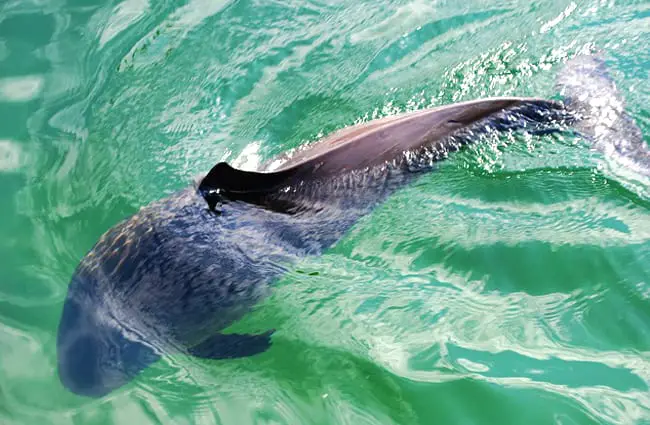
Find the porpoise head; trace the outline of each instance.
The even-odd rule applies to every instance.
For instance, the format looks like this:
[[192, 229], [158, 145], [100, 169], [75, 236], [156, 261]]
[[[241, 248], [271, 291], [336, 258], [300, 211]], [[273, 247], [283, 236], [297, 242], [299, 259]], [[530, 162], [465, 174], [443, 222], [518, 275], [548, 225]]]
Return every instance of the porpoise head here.
[[152, 347], [152, 335], [148, 334], [147, 317], [136, 309], [143, 304], [141, 294], [150, 290], [141, 283], [161, 280], [151, 269], [147, 275], [146, 266], [157, 260], [153, 247], [157, 244], [155, 233], [151, 231], [152, 213], [145, 209], [108, 230], [82, 259], [71, 277], [60, 320], [57, 339], [58, 372], [60, 380], [65, 387], [75, 394], [90, 397], [102, 397], [130, 382], [135, 376], [159, 358]]
[[152, 348], [139, 341], [125, 330], [124, 325], [117, 322], [111, 315], [87, 290], [97, 287], [87, 280], [94, 279], [92, 275], [82, 271], [75, 274], [70, 285], [71, 289], [65, 302], [58, 333], [57, 348], [59, 377], [63, 385], [74, 394], [90, 397], [101, 397], [126, 384], [147, 366], [156, 361], [158, 357]]
[[[184, 351], [230, 322], [223, 294], [228, 294], [228, 288], [220, 284], [227, 280], [222, 270], [233, 274], [244, 261], [236, 257], [237, 250], [220, 250], [225, 233], [221, 218], [210, 212], [207, 202], [191, 187], [150, 204], [108, 230], [81, 260], [70, 280], [60, 319], [57, 340], [58, 374], [63, 386], [75, 394], [96, 398], [102, 397], [126, 385], [164, 353]], [[239, 213], [232, 207], [225, 215], [229, 218]], [[245, 282], [249, 275], [240, 272], [236, 275]], [[234, 298], [245, 291], [235, 291]]]

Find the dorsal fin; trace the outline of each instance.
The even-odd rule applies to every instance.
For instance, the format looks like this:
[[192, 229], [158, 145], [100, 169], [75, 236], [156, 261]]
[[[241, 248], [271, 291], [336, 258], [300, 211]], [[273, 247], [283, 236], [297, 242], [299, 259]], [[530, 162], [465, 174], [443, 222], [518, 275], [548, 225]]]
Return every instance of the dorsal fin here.
[[214, 166], [201, 182], [198, 189], [207, 202], [211, 210], [217, 211], [217, 206], [227, 200], [234, 201], [242, 201], [267, 208], [274, 211], [291, 214], [304, 208], [299, 199], [281, 199], [276, 196], [270, 196], [295, 181], [301, 170], [307, 167], [293, 167], [289, 169], [273, 172], [264, 172], [248, 171], [237, 169], [224, 162], [220, 162]]
[[210, 190], [220, 190], [230, 193], [264, 193], [273, 191], [282, 186], [285, 181], [294, 174], [294, 170], [290, 169], [276, 172], [265, 172], [247, 171], [235, 168], [225, 162], [220, 162], [213, 167], [200, 183], [199, 190], [203, 191]]

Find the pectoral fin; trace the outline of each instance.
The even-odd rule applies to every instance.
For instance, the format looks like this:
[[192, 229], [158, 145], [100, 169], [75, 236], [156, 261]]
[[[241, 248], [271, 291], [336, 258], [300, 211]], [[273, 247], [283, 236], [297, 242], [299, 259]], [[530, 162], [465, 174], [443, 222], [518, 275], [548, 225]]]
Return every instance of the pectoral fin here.
[[271, 336], [274, 331], [269, 331], [262, 334], [216, 334], [198, 345], [193, 347], [189, 350], [192, 355], [202, 358], [217, 359], [229, 359], [247, 357], [262, 353], [271, 347]]

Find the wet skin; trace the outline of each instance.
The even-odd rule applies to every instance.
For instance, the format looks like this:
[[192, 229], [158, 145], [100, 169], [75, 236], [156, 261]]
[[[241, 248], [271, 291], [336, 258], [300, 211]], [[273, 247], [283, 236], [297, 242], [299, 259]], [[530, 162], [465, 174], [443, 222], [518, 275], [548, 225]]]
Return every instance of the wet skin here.
[[[469, 102], [393, 117], [346, 129], [316, 143], [287, 159], [275, 171], [251, 172], [237, 170], [224, 163], [217, 164], [199, 184], [149, 205], [105, 233], [80, 263], [71, 279], [59, 326], [57, 342], [58, 371], [62, 384], [75, 394], [100, 398], [125, 385], [161, 356], [177, 353], [213, 359], [246, 357], [262, 353], [270, 347], [272, 330], [256, 335], [225, 334], [221, 332], [249, 312], [271, 290], [271, 283], [301, 257], [319, 254], [337, 242], [356, 222], [392, 193], [433, 169], [436, 163], [468, 143], [478, 140], [482, 130], [503, 130], [552, 131], [559, 122], [571, 122], [574, 115], [559, 103], [536, 99], [506, 98]], [[577, 99], [584, 86], [565, 84], [567, 99]], [[586, 106], [575, 100], [576, 109]]]

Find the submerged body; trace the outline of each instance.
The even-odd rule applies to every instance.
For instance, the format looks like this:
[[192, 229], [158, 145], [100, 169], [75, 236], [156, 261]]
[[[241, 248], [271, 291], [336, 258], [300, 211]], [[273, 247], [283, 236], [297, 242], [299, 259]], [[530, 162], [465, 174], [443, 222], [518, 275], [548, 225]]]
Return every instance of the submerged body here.
[[124, 385], [162, 355], [180, 353], [215, 359], [249, 356], [265, 351], [271, 344], [271, 331], [258, 335], [221, 334], [269, 293], [269, 284], [300, 256], [318, 255], [338, 241], [359, 218], [368, 213], [385, 198], [414, 179], [487, 128], [503, 130], [556, 123], [566, 112], [561, 104], [537, 99], [502, 98], [474, 101], [392, 117], [343, 130], [285, 160], [275, 171], [263, 173], [236, 170], [226, 164], [217, 164], [195, 188], [189, 188], [146, 207], [106, 233], [80, 263], [72, 279], [62, 314], [57, 343], [59, 376], [66, 388], [80, 395], [100, 397]]

